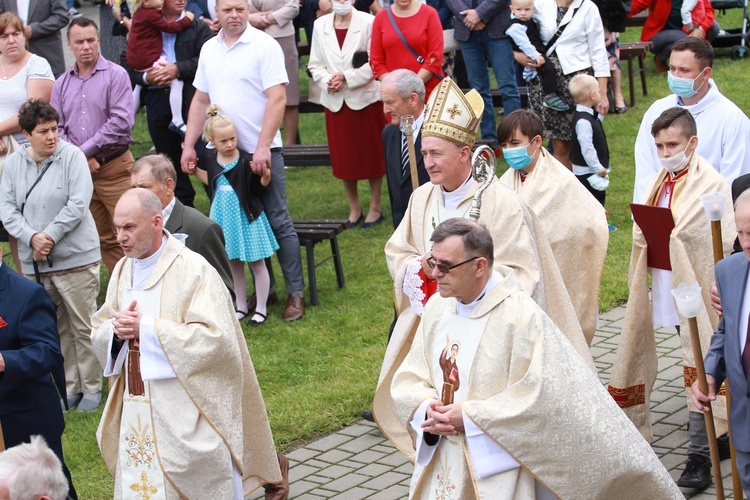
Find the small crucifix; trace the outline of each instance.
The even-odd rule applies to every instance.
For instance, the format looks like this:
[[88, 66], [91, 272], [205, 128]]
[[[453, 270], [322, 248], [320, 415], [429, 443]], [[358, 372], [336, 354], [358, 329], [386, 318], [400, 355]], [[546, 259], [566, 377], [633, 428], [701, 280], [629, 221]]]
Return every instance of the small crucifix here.
[[454, 103], [452, 107], [453, 108], [449, 108], [446, 110], [450, 115], [450, 119], [454, 119], [456, 115], [460, 116], [463, 112], [458, 108], [456, 103]]

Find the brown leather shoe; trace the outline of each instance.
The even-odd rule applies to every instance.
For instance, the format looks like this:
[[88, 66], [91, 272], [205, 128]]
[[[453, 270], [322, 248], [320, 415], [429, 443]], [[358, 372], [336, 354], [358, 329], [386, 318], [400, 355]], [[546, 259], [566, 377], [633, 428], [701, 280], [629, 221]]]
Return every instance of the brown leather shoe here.
[[657, 56], [655, 55], [653, 61], [654, 59], [654, 64], [656, 68], [657, 73], [665, 73], [669, 71], [669, 69], [668, 65]]
[[303, 297], [296, 293], [288, 294], [283, 316], [284, 321], [291, 322], [299, 319], [303, 317], [305, 308], [305, 302]]
[[[247, 302], [247, 311], [251, 312], [255, 311], [257, 304], [257, 297], [254, 292], [250, 297]], [[278, 296], [276, 290], [271, 290], [268, 296], [266, 304], [268, 306], [275, 305], [278, 301]]]
[[268, 484], [264, 485], [265, 495], [265, 500], [287, 500], [289, 493], [288, 471], [289, 467], [288, 459], [283, 454], [277, 453], [277, 454], [282, 476], [282, 481], [279, 483]]

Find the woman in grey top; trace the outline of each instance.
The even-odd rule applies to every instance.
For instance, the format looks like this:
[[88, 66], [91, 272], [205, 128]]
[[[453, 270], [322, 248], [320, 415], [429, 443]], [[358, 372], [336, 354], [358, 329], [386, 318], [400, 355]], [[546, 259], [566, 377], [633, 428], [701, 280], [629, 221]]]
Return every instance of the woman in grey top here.
[[[8, 154], [18, 148], [18, 144], [27, 142], [18, 123], [17, 113], [20, 106], [30, 98], [38, 98], [49, 102], [54, 80], [50, 65], [45, 59], [32, 54], [27, 50], [22, 21], [18, 16], [10, 12], [0, 14], [0, 87], [0, 180], [2, 176], [3, 166]], [[11, 252], [17, 268], [20, 266], [16, 241], [10, 236]]]
[[99, 263], [101, 258], [98, 233], [89, 208], [93, 187], [86, 157], [80, 149], [58, 138], [58, 114], [52, 106], [41, 100], [30, 100], [19, 109], [18, 120], [28, 144], [8, 157], [0, 187], [0, 218], [10, 234], [17, 239], [23, 274], [35, 277], [47, 290], [57, 306], [58, 327], [65, 371], [68, 402], [71, 407], [79, 404], [79, 411], [92, 411], [99, 407], [102, 370], [93, 352], [90, 339], [91, 317], [96, 310], [96, 301], [99, 291]]

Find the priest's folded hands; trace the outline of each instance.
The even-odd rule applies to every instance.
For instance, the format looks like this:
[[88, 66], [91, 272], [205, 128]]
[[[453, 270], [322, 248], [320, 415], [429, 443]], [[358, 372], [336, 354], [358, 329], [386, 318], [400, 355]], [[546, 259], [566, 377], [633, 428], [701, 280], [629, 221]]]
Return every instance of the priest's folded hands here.
[[117, 337], [122, 340], [135, 340], [139, 339], [139, 334], [140, 324], [142, 313], [134, 311], [137, 305], [137, 301], [133, 300], [130, 305], [126, 309], [113, 313], [112, 318], [112, 323], [114, 328], [114, 332]]
[[442, 401], [434, 400], [429, 403], [426, 413], [427, 418], [421, 425], [424, 431], [433, 435], [450, 436], [454, 436], [464, 432], [463, 416], [463, 412], [459, 404], [442, 405]]

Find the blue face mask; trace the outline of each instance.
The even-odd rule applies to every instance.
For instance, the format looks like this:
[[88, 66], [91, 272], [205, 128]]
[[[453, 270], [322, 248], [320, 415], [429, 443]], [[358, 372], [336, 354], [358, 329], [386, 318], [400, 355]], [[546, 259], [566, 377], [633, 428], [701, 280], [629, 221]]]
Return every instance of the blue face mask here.
[[696, 95], [705, 83], [705, 81], [696, 89], [694, 89], [694, 82], [700, 77], [703, 72], [703, 69], [695, 79], [674, 76], [670, 70], [668, 73], [668, 84], [671, 91], [677, 96], [681, 98], [690, 98]]
[[521, 170], [528, 167], [533, 160], [536, 153], [532, 156], [528, 155], [527, 148], [531, 143], [530, 141], [527, 145], [510, 148], [503, 148], [503, 157], [510, 167], [515, 170]]

